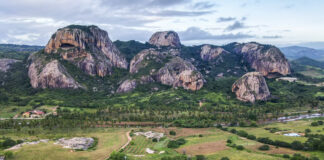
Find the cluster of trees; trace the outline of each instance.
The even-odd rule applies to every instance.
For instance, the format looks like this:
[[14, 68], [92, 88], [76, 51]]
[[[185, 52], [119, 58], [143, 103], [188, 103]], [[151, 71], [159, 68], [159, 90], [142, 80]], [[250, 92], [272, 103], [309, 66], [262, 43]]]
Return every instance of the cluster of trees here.
[[18, 140], [16, 141], [8, 137], [3, 137], [1, 138], [0, 139], [0, 149], [6, 149], [18, 144], [22, 143], [23, 142], [22, 140]]
[[[318, 134], [307, 134], [308, 140], [304, 143], [303, 143], [299, 141], [294, 141], [291, 143], [289, 143], [284, 141], [276, 140], [274, 141], [267, 137], [256, 137], [255, 135], [249, 134], [245, 131], [241, 130], [237, 131], [236, 129], [231, 129], [230, 132], [234, 134], [236, 134], [242, 137], [245, 137], [251, 140], [255, 140], [261, 143], [275, 146], [289, 148], [296, 150], [315, 151], [315, 150], [324, 151], [324, 135]], [[228, 131], [228, 128], [221, 128], [222, 130], [227, 131]]]
[[186, 140], [182, 138], [175, 140], [173, 140], [169, 141], [167, 145], [168, 148], [177, 148], [182, 145], [186, 143]]

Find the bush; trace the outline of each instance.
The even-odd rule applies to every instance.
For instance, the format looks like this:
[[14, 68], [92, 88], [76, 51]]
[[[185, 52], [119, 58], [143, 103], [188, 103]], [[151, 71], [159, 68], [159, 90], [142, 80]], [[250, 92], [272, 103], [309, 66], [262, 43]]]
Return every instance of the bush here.
[[319, 125], [318, 122], [313, 122], [312, 121], [311, 126], [318, 126]]
[[235, 147], [237, 148], [235, 149], [240, 150], [244, 150], [244, 146], [240, 145], [239, 145]]
[[323, 121], [317, 121], [318, 123], [318, 125], [323, 125]]
[[270, 149], [269, 145], [263, 145], [259, 147], [259, 150], [265, 151], [270, 150]]
[[310, 133], [312, 131], [309, 129], [305, 129], [305, 133]]
[[177, 148], [181, 145], [185, 144], [186, 142], [186, 140], [182, 138], [181, 138], [177, 140], [173, 140], [169, 141], [169, 143], [167, 145], [168, 148]]
[[227, 142], [228, 143], [232, 143], [232, 140], [228, 139]]
[[304, 145], [299, 141], [293, 141], [291, 144], [292, 149], [296, 150], [300, 150], [304, 149]]
[[284, 153], [283, 158], [290, 158], [290, 155], [286, 154], [285, 155]]
[[171, 135], [175, 136], [176, 134], [176, 132], [172, 130], [168, 133]]
[[227, 157], [222, 157], [221, 160], [231, 160]]
[[236, 129], [231, 129], [230, 132], [235, 134], [236, 133], [237, 133]]
[[5, 158], [12, 158], [13, 156], [13, 152], [11, 151], [6, 151], [4, 154]]
[[256, 138], [256, 136], [252, 135], [248, 135], [247, 138], [251, 140], [255, 140]]
[[126, 157], [127, 157], [125, 153], [117, 152], [113, 151], [110, 156], [108, 160], [124, 160], [125, 158]]
[[196, 160], [206, 160], [205, 156], [203, 155], [196, 155]]
[[157, 138], [153, 138], [152, 141], [153, 142], [158, 142], [158, 139]]
[[249, 134], [245, 131], [241, 130], [237, 132], [237, 136], [238, 135], [242, 137], [247, 137], [248, 135]]
[[199, 137], [203, 137], [203, 135], [201, 134], [199, 134]]

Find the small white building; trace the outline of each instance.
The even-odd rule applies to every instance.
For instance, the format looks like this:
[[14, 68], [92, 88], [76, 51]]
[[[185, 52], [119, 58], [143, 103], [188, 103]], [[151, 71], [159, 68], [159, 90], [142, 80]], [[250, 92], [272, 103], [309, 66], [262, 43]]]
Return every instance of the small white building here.
[[285, 81], [292, 82], [296, 82], [297, 80], [297, 78], [293, 77], [279, 77], [281, 78], [277, 78], [276, 81], [282, 80]]

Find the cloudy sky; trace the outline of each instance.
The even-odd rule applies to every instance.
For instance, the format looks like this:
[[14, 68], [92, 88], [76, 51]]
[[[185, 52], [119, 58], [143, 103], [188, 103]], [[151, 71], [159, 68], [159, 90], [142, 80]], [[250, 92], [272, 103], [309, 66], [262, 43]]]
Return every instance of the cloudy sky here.
[[45, 45], [52, 34], [59, 28], [71, 24], [96, 25], [108, 32], [112, 40], [130, 40], [147, 41], [152, 33], [156, 31], [169, 30], [173, 30], [179, 33], [182, 44], [191, 45], [206, 43], [220, 45], [235, 41], [240, 42], [254, 41], [281, 46], [294, 45], [300, 45], [309, 46], [317, 48], [324, 48], [324, 0], [7, 0], [3, 0], [0, 4], [0, 43], [7, 43], [41, 45]]

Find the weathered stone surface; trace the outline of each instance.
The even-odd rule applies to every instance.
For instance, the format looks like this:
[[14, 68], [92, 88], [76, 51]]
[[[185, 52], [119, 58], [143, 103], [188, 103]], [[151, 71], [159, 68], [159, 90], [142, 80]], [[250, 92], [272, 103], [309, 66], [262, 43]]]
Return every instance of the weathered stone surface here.
[[30, 58], [31, 59], [31, 63], [29, 67], [28, 75], [30, 79], [30, 82], [33, 88], [67, 88], [76, 89], [82, 87], [82, 86], [75, 81], [67, 72], [63, 65], [62, 65], [57, 61], [59, 60], [53, 60], [49, 62], [47, 62], [41, 58], [40, 57], [36, 57], [32, 55]]
[[112, 72], [112, 67], [124, 68], [127, 69], [128, 65], [126, 60], [119, 51], [110, 40], [107, 32], [95, 26], [78, 26], [73, 25], [63, 28], [59, 29], [51, 38], [45, 48], [45, 52], [49, 54], [59, 54], [62, 58], [71, 62], [77, 66], [81, 69], [86, 73], [90, 75], [97, 75], [102, 77]]
[[164, 31], [162, 32], [157, 32], [152, 35], [149, 41], [150, 44], [160, 47], [162, 46], [171, 47], [180, 48], [181, 46], [180, 39], [177, 33], [173, 31]]
[[137, 85], [137, 83], [135, 79], [131, 80], [128, 79], [122, 82], [122, 83], [117, 90], [117, 93], [124, 93], [129, 92], [135, 89]]
[[270, 96], [270, 92], [267, 85], [265, 80], [262, 74], [258, 72], [249, 72], [244, 75], [239, 79], [232, 85], [232, 92], [235, 92], [237, 99], [241, 100], [242, 101], [248, 101], [253, 103], [257, 100], [267, 100]]
[[201, 50], [200, 55], [202, 60], [207, 61], [212, 61], [214, 60], [218, 62], [222, 62], [224, 61], [221, 55], [226, 54], [230, 54], [229, 52], [224, 49], [220, 47], [214, 47], [210, 45], [203, 45], [201, 48]]
[[11, 65], [15, 63], [20, 62], [19, 60], [12, 59], [2, 58], [4, 59], [0, 59], [0, 71], [5, 72], [7, 72], [10, 68]]
[[291, 73], [290, 65], [289, 65], [288, 61], [283, 54], [279, 49], [273, 46], [267, 45], [263, 45], [253, 42], [249, 43], [243, 44], [235, 44], [235, 46], [234, 50], [237, 54], [241, 54], [243, 57], [243, 59], [249, 63], [251, 68], [252, 68], [259, 72], [263, 75], [268, 77], [269, 78], [275, 77], [277, 73], [278, 74], [283, 75], [287, 75]]
[[155, 76], [156, 81], [161, 82], [161, 83], [166, 85], [170, 85], [174, 87], [182, 87], [185, 89], [189, 89], [194, 91], [202, 88], [204, 83], [204, 80], [202, 75], [190, 62], [186, 61], [179, 57], [175, 57], [170, 60], [170, 62], [166, 63], [165, 66], [160, 69], [159, 70]]
[[78, 150], [86, 150], [92, 146], [94, 142], [94, 140], [93, 138], [79, 137], [73, 137], [75, 138], [68, 139], [62, 138], [56, 141], [55, 144], [58, 144], [63, 146], [63, 148], [68, 148]]

